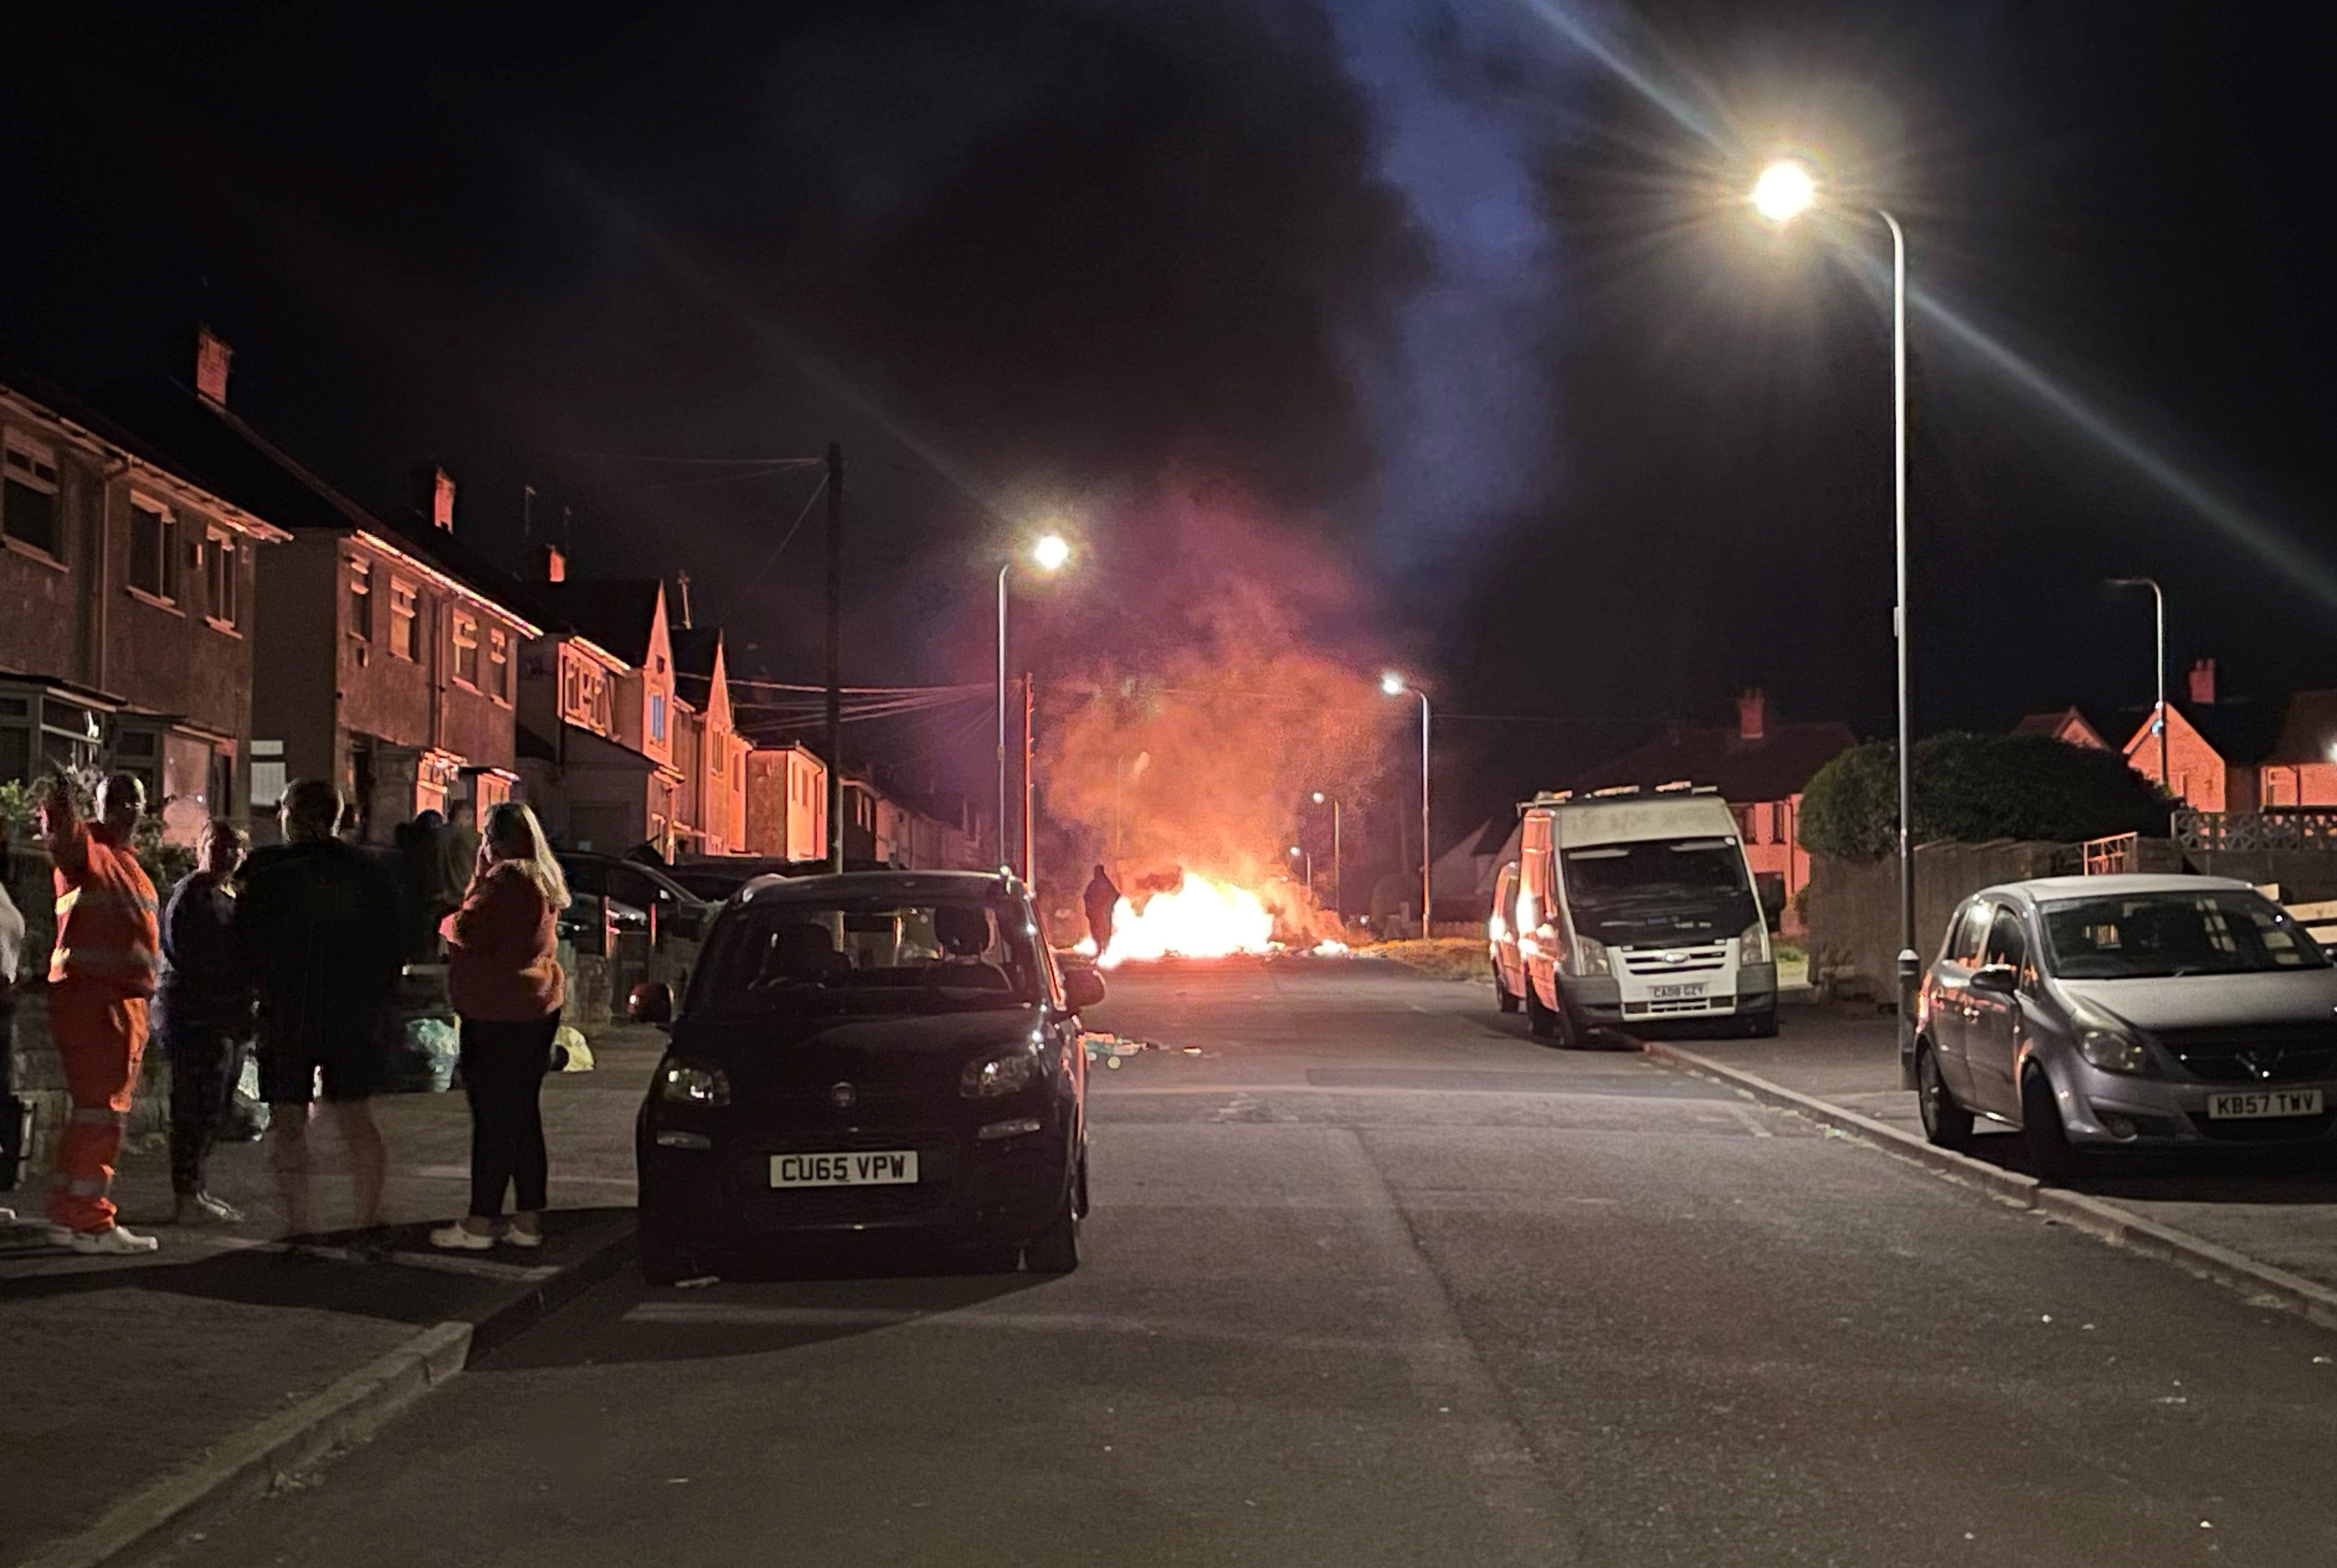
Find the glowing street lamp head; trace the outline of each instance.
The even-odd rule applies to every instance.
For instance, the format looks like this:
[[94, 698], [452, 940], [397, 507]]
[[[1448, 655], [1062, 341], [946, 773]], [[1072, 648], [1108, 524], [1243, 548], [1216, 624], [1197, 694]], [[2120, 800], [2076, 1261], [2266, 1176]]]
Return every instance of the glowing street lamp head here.
[[1038, 539], [1031, 548], [1031, 560], [1041, 571], [1051, 573], [1057, 571], [1067, 563], [1071, 554], [1071, 546], [1064, 537], [1058, 533], [1050, 532]]
[[1390, 670], [1384, 673], [1380, 681], [1380, 688], [1384, 695], [1392, 697], [1403, 696], [1408, 688], [1408, 683], [1398, 671]]
[[1781, 224], [1790, 221], [1814, 205], [1817, 196], [1817, 185], [1807, 166], [1791, 159], [1773, 162], [1761, 172], [1748, 197], [1757, 212], [1769, 221]]
[[1313, 803], [1319, 805], [1325, 803], [1326, 800], [1325, 793], [1320, 791], [1316, 791], [1312, 794]]

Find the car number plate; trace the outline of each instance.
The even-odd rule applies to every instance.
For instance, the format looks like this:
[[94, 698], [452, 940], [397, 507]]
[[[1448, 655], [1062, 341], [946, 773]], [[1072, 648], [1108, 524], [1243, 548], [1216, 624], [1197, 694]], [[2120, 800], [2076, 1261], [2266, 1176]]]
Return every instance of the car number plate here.
[[918, 1155], [914, 1150], [773, 1154], [770, 1158], [770, 1183], [773, 1188], [825, 1187], [915, 1183], [918, 1180]]
[[1709, 982], [1698, 981], [1651, 985], [1648, 989], [1650, 998], [1659, 1000], [1703, 998], [1706, 993]]
[[2275, 1089], [2212, 1094], [2206, 1109], [2211, 1119], [2254, 1119], [2320, 1115], [2323, 1108], [2323, 1092], [2317, 1089]]

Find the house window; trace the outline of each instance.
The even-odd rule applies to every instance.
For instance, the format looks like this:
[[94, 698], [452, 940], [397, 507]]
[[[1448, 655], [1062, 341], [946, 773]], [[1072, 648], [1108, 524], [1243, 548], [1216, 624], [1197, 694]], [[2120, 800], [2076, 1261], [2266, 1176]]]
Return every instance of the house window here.
[[11, 435], [5, 443], [5, 467], [0, 467], [0, 531], [8, 538], [55, 558], [63, 558], [58, 499], [58, 476], [54, 452]]
[[653, 694], [650, 699], [650, 727], [651, 739], [661, 742], [666, 739], [667, 726], [666, 717], [666, 697], [660, 694]]
[[239, 556], [233, 536], [215, 529], [208, 533], [203, 560], [207, 599], [207, 616], [211, 624], [223, 629], [234, 630], [240, 620], [239, 583]]
[[475, 689], [479, 687], [480, 663], [479, 628], [476, 617], [466, 612], [457, 611], [453, 618], [453, 675], [457, 682]]
[[371, 567], [365, 560], [354, 559], [349, 562], [348, 594], [348, 628], [351, 636], [361, 642], [371, 643], [375, 635]]
[[511, 699], [511, 667], [509, 634], [502, 628], [491, 628], [489, 632], [489, 676], [488, 689], [494, 699], [508, 704]]
[[165, 602], [175, 602], [179, 595], [178, 523], [170, 508], [144, 497], [133, 496], [131, 502], [130, 542], [127, 579], [130, 588]]
[[394, 657], [418, 662], [420, 651], [417, 596], [414, 585], [393, 579], [391, 593], [390, 648]]

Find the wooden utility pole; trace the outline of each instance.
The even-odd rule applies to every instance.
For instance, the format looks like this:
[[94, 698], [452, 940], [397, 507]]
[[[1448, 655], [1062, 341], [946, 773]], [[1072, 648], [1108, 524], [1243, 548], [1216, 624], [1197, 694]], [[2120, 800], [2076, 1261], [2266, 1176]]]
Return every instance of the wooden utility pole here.
[[841, 647], [842, 561], [845, 465], [840, 442], [830, 442], [826, 453], [827, 537], [826, 598], [826, 730], [828, 772], [828, 858], [830, 872], [842, 872], [846, 862], [845, 790], [841, 750]]

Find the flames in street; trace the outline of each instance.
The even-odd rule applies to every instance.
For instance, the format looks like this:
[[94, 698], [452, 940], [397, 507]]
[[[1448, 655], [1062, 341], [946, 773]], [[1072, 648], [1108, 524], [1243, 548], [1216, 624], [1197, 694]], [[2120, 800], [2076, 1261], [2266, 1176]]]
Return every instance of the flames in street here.
[[1116, 908], [1111, 945], [1097, 956], [1092, 939], [1083, 939], [1073, 950], [1097, 959], [1098, 967], [1110, 969], [1131, 960], [1147, 961], [1171, 958], [1209, 959], [1299, 950], [1327, 957], [1348, 951], [1345, 943], [1323, 932], [1331, 917], [1315, 911], [1302, 891], [1288, 883], [1269, 884], [1265, 896], [1233, 883], [1187, 871], [1174, 885], [1139, 894], [1140, 903], [1123, 896]]
[[1124, 896], [1115, 911], [1111, 946], [1098, 958], [1099, 966], [1109, 969], [1130, 959], [1158, 959], [1168, 957], [1215, 958], [1268, 951], [1274, 947], [1275, 918], [1257, 894], [1237, 886], [1188, 872], [1178, 887], [1149, 894], [1140, 910]]

